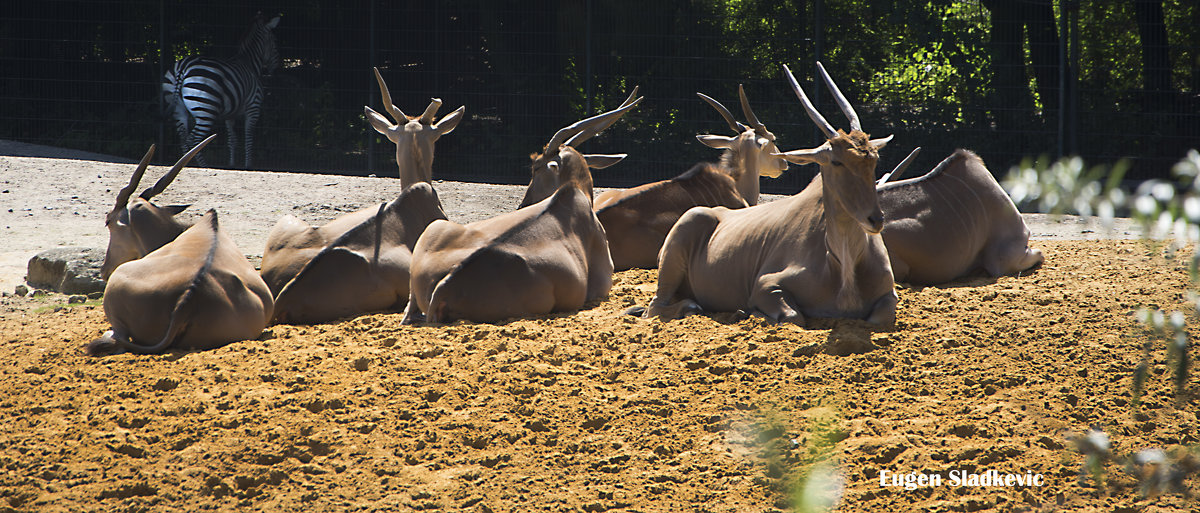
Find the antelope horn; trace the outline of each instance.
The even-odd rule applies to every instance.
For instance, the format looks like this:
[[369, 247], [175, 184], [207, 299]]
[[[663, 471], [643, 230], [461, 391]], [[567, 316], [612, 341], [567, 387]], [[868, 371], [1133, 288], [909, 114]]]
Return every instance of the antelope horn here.
[[140, 197], [146, 200], [150, 199], [164, 191], [167, 186], [173, 181], [183, 167], [188, 164], [193, 157], [218, 135], [214, 133], [202, 141], [181, 157], [175, 165], [151, 187], [142, 192]]
[[861, 124], [858, 116], [854, 109], [834, 82], [821, 63], [818, 60], [817, 66], [822, 76], [830, 90], [834, 93], [835, 100], [840, 108], [850, 121], [850, 126], [851, 130], [861, 130]]
[[442, 100], [438, 98], [432, 98], [430, 103], [419, 119], [422, 124], [432, 125], [433, 123], [436, 112], [442, 104]]
[[638, 104], [643, 99], [639, 97], [634, 100], [638, 88], [636, 86], [634, 91], [618, 108], [577, 122], [558, 131], [547, 144], [545, 151], [551, 151], [559, 146], [564, 144], [571, 145], [579, 144], [596, 135], [612, 124], [624, 114]]
[[755, 129], [757, 131], [761, 132], [766, 130], [766, 128], [757, 118], [753, 112], [749, 104], [748, 99], [741, 84], [739, 84], [739, 96], [743, 112], [750, 123]]
[[921, 147], [916, 147], [913, 151], [890, 172], [882, 176], [877, 182], [877, 186], [885, 184], [894, 177], [897, 179], [901, 176], [915, 159], [921, 150]]
[[110, 223], [116, 214], [126, 207], [129, 199], [137, 187], [147, 168], [156, 150], [156, 146], [152, 144], [138, 165], [130, 180], [129, 184], [120, 190], [117, 196], [114, 208], [107, 217]]
[[696, 94], [703, 100], [719, 112], [721, 115], [727, 122], [732, 130], [737, 133], [745, 132], [749, 127], [735, 120], [730, 111], [723, 106], [720, 102], [702, 93], [697, 92]]
[[[618, 115], [610, 118], [605, 122], [579, 132], [572, 137], [563, 144], [574, 147], [593, 137], [609, 127], [622, 116]], [[640, 86], [636, 86], [630, 94], [617, 109], [619, 109], [630, 106], [638, 92]]]
[[804, 106], [810, 118], [822, 131], [827, 138], [833, 138], [838, 135], [834, 129], [816, 109], [811, 102], [786, 64], [783, 66], [785, 75], [794, 91]]
[[398, 123], [402, 124], [406, 122], [408, 118], [392, 101], [389, 90], [377, 67], [374, 67], [374, 73], [381, 90], [382, 99], [384, 106], [387, 111]]

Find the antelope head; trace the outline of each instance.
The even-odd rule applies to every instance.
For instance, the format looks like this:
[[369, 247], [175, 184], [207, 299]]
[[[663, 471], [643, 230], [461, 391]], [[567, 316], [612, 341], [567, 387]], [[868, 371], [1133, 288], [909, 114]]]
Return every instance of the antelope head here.
[[402, 189], [420, 182], [429, 182], [432, 177], [432, 166], [434, 155], [434, 144], [440, 137], [453, 131], [464, 115], [465, 105], [436, 121], [435, 116], [443, 101], [434, 97], [420, 117], [411, 117], [404, 114], [392, 101], [389, 90], [376, 67], [374, 71], [380, 88], [385, 109], [396, 122], [392, 122], [369, 107], [364, 105], [364, 113], [373, 128], [385, 136], [396, 145], [396, 157]]
[[576, 150], [576, 146], [602, 132], [641, 101], [641, 97], [635, 98], [637, 91], [636, 87], [629, 97], [616, 109], [577, 122], [561, 129], [552, 137], [540, 154], [531, 155], [531, 181], [519, 207], [524, 207], [538, 202], [550, 196], [565, 184], [572, 183], [591, 197], [593, 189], [592, 177], [589, 169], [603, 169], [620, 162], [627, 154], [606, 155], [600, 154], [582, 154]]
[[850, 122], [850, 131], [835, 130], [815, 108], [788, 67], [784, 66], [785, 75], [812, 120], [822, 131], [828, 140], [816, 148], [789, 151], [779, 155], [791, 162], [798, 164], [817, 163], [820, 167], [820, 174], [823, 185], [823, 196], [828, 216], [832, 207], [850, 216], [869, 234], [877, 234], [882, 230], [884, 221], [875, 186], [875, 170], [879, 156], [878, 151], [890, 141], [892, 136], [872, 140], [861, 128], [859, 117], [819, 61], [816, 66], [839, 106]]
[[[760, 122], [751, 109], [742, 85], [739, 85], [739, 96], [743, 112], [750, 126], [737, 121], [727, 108], [714, 99], [701, 93], [696, 93], [700, 98], [718, 111], [736, 135], [732, 136], [711, 135], [701, 134], [696, 137], [702, 143], [713, 148], [727, 150], [722, 158], [722, 165], [730, 171], [739, 191], [751, 205], [757, 204], [758, 196], [758, 176], [777, 178], [788, 166], [788, 162], [779, 156], [775, 135]], [[745, 173], [750, 170], [757, 170], [753, 173]]]
[[109, 241], [101, 271], [102, 279], [107, 280], [113, 271], [123, 263], [141, 258], [177, 238], [189, 225], [174, 217], [190, 205], [170, 205], [159, 208], [149, 200], [161, 193], [175, 178], [183, 167], [217, 135], [213, 134], [199, 143], [187, 153], [153, 186], [147, 189], [131, 201], [130, 197], [136, 189], [155, 151], [155, 145], [151, 146], [137, 167], [129, 183], [118, 193], [113, 210], [107, 215], [105, 223], [109, 233]]

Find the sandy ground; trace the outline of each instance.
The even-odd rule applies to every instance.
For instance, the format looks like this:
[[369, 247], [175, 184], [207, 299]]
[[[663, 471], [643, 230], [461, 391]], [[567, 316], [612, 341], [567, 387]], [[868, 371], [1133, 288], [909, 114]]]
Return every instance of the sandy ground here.
[[[1189, 282], [1185, 265], [1133, 240], [1083, 240], [1131, 235], [1086, 233], [1086, 225], [1035, 218], [1032, 228], [1048, 262], [1029, 276], [970, 279], [940, 287], [901, 288], [897, 328], [881, 332], [856, 321], [815, 320], [806, 328], [714, 314], [665, 323], [628, 318], [620, 312], [651, 297], [656, 276], [647, 270], [618, 273], [611, 296], [576, 313], [492, 324], [405, 327], [396, 313], [381, 313], [319, 326], [273, 326], [262, 337], [211, 351], [148, 356], [85, 357], [80, 348], [108, 327], [98, 304], [67, 307], [63, 296], [0, 299], [1, 389], [0, 511], [181, 511], [214, 510], [313, 511], [777, 511], [794, 507], [801, 480], [827, 463], [842, 491], [838, 511], [1195, 511], [1196, 477], [1184, 482], [1191, 495], [1145, 496], [1119, 462], [1106, 462], [1103, 485], [1078, 479], [1082, 458], [1069, 440], [1096, 425], [1109, 433], [1118, 456], [1149, 447], [1176, 451], [1199, 444], [1200, 379], [1194, 371], [1179, 394], [1171, 383], [1163, 344], [1148, 337], [1130, 316], [1141, 305], [1183, 309]], [[131, 165], [28, 157], [0, 157], [4, 265], [55, 245], [104, 246], [103, 218]], [[287, 212], [315, 222], [398, 194], [390, 180], [189, 169], [162, 197], [161, 203], [192, 203], [196, 214], [215, 207], [245, 253], [257, 254], [273, 221]], [[438, 183], [436, 187], [452, 219], [472, 219], [516, 206], [520, 188]], [[950, 471], [987, 472], [1042, 475], [1042, 486], [970, 487], [949, 485]], [[943, 475], [943, 485], [914, 488], [880, 486], [880, 474]], [[1139, 404], [1133, 397], [1133, 371], [1144, 355], [1149, 346], [1147, 392]]]

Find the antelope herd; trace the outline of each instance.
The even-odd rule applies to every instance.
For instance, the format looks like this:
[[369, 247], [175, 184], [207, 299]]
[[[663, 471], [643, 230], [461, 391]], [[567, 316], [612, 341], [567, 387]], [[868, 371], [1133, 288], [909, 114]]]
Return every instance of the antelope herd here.
[[[103, 308], [113, 328], [87, 346], [90, 355], [209, 348], [256, 337], [271, 323], [318, 323], [377, 311], [403, 311], [403, 323], [487, 322], [575, 310], [608, 294], [615, 269], [658, 268], [657, 292], [649, 304], [628, 313], [670, 319], [702, 312], [736, 311], [802, 325], [808, 317], [854, 318], [889, 327], [896, 321], [896, 281], [925, 285], [949, 282], [982, 269], [994, 276], [1022, 272], [1042, 263], [1042, 253], [1028, 247], [1029, 232], [1016, 208], [977, 155], [960, 149], [922, 177], [894, 181], [915, 157], [916, 150], [891, 172], [876, 181], [878, 155], [892, 137], [873, 139], [863, 131], [858, 115], [819, 62], [818, 71], [849, 123], [849, 131], [836, 130], [817, 110], [786, 65], [783, 75], [826, 140], [814, 148], [780, 152], [776, 136], [756, 117], [741, 86], [738, 91], [745, 124], [714, 98], [696, 93], [722, 116], [733, 135], [697, 135], [699, 142], [723, 151], [718, 163], [701, 163], [672, 179], [593, 197], [592, 171], [618, 164], [626, 155], [583, 154], [578, 148], [640, 104], [636, 88], [619, 107], [560, 129], [531, 161], [531, 181], [517, 210], [463, 226], [447, 218], [432, 184], [434, 143], [459, 125], [465, 106], [437, 120], [441, 100], [434, 98], [419, 117], [406, 116], [394, 103], [380, 71], [374, 70], [388, 118], [365, 106], [368, 124], [395, 144], [401, 191], [397, 198], [314, 227], [291, 215], [279, 220], [269, 234], [259, 273], [224, 232], [213, 209], [191, 227], [175, 218], [186, 206], [157, 206], [150, 202], [213, 137], [197, 144], [152, 187], [130, 200], [155, 150], [151, 147], [105, 220], [111, 237], [101, 275], [107, 279]], [[819, 172], [799, 194], [759, 205], [759, 177], [779, 177], [789, 164], [818, 164]]]

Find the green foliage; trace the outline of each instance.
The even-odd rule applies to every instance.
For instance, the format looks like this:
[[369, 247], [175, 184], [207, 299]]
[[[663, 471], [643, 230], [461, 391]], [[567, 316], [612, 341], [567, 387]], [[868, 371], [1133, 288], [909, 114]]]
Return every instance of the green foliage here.
[[814, 513], [831, 511], [840, 501], [844, 492], [845, 478], [836, 456], [836, 445], [848, 437], [844, 420], [835, 410], [823, 410], [809, 419], [803, 431], [795, 438], [789, 436], [787, 424], [779, 414], [769, 412], [764, 420], [758, 436], [767, 465], [767, 475], [783, 497], [775, 503], [777, 507], [786, 507], [797, 512]]
[[[964, 107], [978, 103], [990, 64], [990, 55], [986, 50], [989, 15], [974, 2], [950, 2], [946, 4], [929, 2], [914, 11], [920, 14], [905, 30], [894, 35], [883, 63], [869, 79], [869, 94], [889, 105], [903, 105], [922, 106], [923, 113], [932, 113], [947, 124], [964, 123]], [[925, 27], [938, 27], [930, 32]]]

